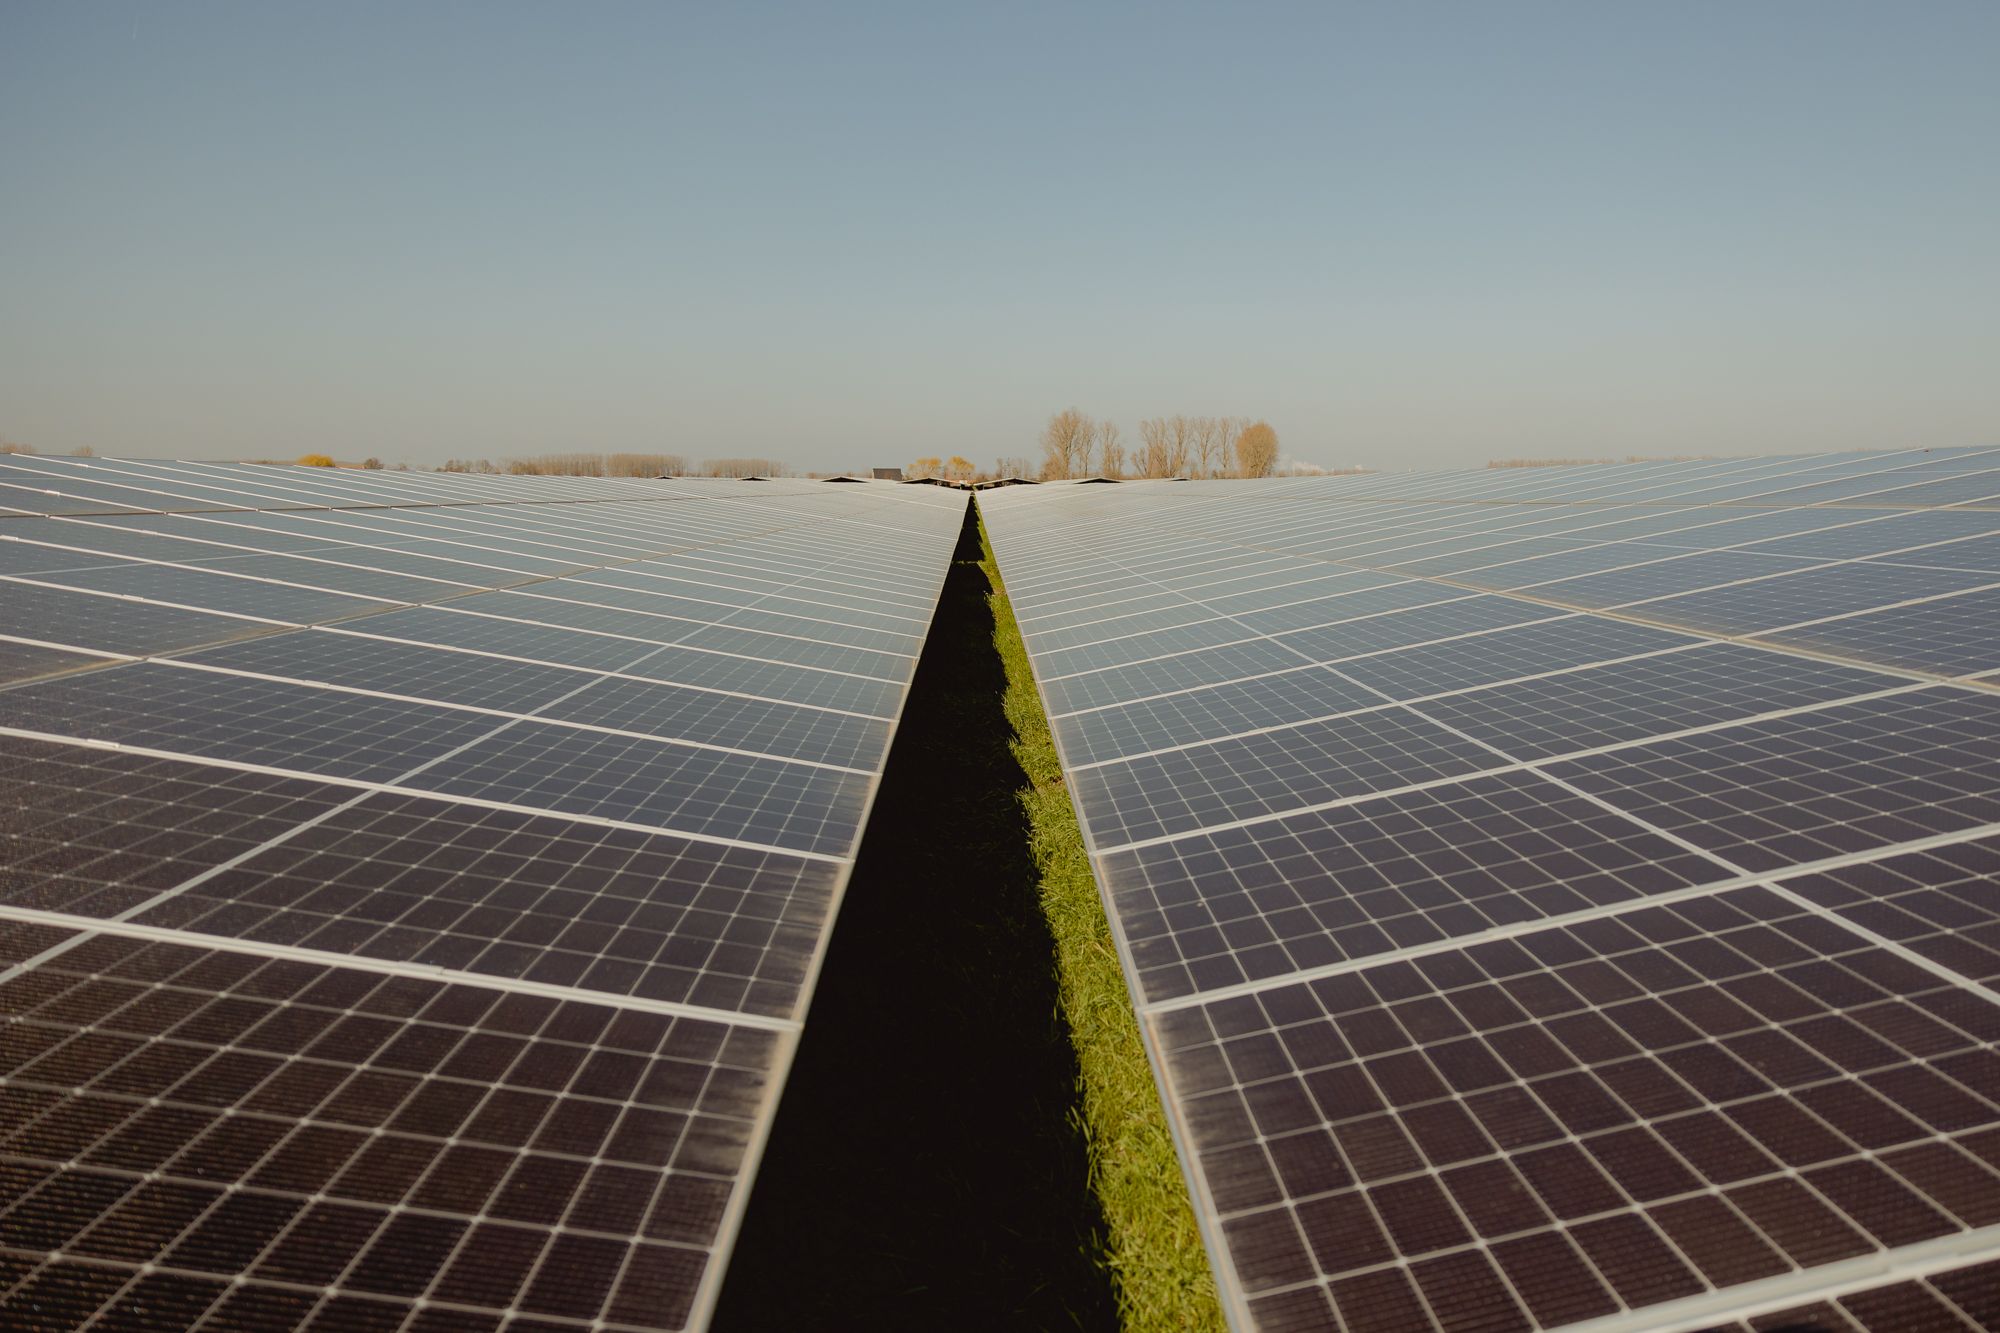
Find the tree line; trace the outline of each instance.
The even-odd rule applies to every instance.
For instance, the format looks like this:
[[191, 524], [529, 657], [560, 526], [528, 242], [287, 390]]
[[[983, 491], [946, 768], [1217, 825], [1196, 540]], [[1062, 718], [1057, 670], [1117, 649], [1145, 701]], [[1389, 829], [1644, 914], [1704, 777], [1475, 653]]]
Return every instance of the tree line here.
[[1043, 479], [1073, 479], [1093, 476], [1158, 478], [1266, 477], [1276, 472], [1279, 437], [1266, 421], [1224, 416], [1171, 415], [1140, 420], [1137, 441], [1128, 445], [1119, 426], [1110, 420], [1098, 420], [1073, 407], [1052, 415], [1040, 436], [1043, 456], [1039, 472]]
[[793, 474], [790, 466], [776, 459], [751, 457], [706, 459], [696, 462], [676, 453], [547, 453], [502, 461], [451, 459], [441, 466], [439, 471], [483, 474], [629, 477], [698, 476], [736, 478], [755, 476], [785, 477]]

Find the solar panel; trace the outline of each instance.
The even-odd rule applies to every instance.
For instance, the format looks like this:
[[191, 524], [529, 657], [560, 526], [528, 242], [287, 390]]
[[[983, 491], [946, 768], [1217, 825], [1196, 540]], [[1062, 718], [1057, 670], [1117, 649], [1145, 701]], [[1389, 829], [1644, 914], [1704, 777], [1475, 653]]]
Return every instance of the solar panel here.
[[[1162, 485], [1013, 488], [979, 497], [1051, 720], [1230, 1321], [1243, 1329], [1599, 1329], [2000, 1327], [2000, 677], [1990, 545], [1999, 450]], [[1388, 592], [1399, 608], [1302, 624], [1290, 617]]]
[[678, 1329], [706, 1323], [866, 814], [963, 518], [963, 497], [928, 488], [361, 473], [273, 466], [0, 458], [1, 782], [7, 809], [0, 873], [0, 1323], [22, 1327]]

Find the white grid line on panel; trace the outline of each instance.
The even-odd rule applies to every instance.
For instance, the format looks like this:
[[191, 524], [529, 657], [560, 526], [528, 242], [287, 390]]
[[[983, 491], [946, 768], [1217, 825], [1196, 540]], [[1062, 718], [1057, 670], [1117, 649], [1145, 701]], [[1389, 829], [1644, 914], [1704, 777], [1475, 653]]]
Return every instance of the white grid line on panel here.
[[[184, 572], [213, 574], [233, 579], [351, 599], [372, 604], [366, 610], [373, 611], [384, 605], [398, 609], [417, 606], [437, 606], [444, 609], [446, 599], [494, 591], [515, 591], [523, 595], [575, 605], [619, 611], [655, 618], [674, 623], [706, 627], [732, 628], [776, 638], [837, 648], [855, 648], [848, 644], [740, 625], [730, 625], [725, 621], [707, 621], [634, 607], [617, 607], [544, 591], [526, 592], [518, 586], [506, 587], [455, 582], [451, 583], [460, 591], [443, 593], [436, 599], [413, 601], [393, 596], [354, 592], [221, 568], [178, 561], [122, 556], [112, 552], [89, 551], [85, 553], [106, 555], [122, 563], [107, 567], [113, 569], [143, 567], [180, 570]], [[446, 584], [445, 580], [328, 560], [319, 560], [299, 553], [258, 550], [255, 554], [290, 559], [308, 560], [337, 567], [363, 569], [412, 580]], [[567, 580], [622, 591], [640, 591], [613, 584], [594, 583], [580, 574], [534, 578], [526, 581], [543, 583]], [[77, 588], [73, 585], [40, 579], [30, 575], [7, 575], [9, 580], [45, 587], [75, 591], [98, 591]], [[30, 539], [6, 538], [29, 544], [54, 549], [83, 551], [87, 548], [71, 547]], [[915, 654], [886, 649], [856, 649], [914, 661]], [[546, 623], [525, 618], [485, 612], [472, 612], [525, 623]], [[735, 607], [729, 609], [729, 615], [753, 608]], [[645, 556], [636, 559], [650, 559], [655, 557]], [[191, 609], [208, 610], [205, 606]]]
[[[435, 698], [272, 674], [229, 666], [187, 661], [167, 655], [148, 659], [161, 666], [271, 682], [348, 695], [391, 700], [545, 726], [558, 727], [655, 743], [760, 759], [864, 776], [873, 770], [672, 736], [643, 732], [586, 722], [538, 716], [534, 713], [467, 704]], [[572, 697], [577, 691], [572, 691], [562, 699]]]
[[[15, 575], [0, 574], [0, 582], [27, 584], [38, 588], [179, 610], [189, 611], [283, 629], [303, 628], [306, 622], [296, 622], [169, 601], [147, 596], [41, 582]], [[370, 614], [366, 611], [357, 611], [357, 615]]]
[[659, 1000], [430, 965], [200, 933], [180, 929], [145, 925], [120, 917], [105, 919], [16, 906], [0, 906], [0, 918], [76, 930], [81, 934], [1, 972], [0, 981], [46, 962], [98, 935], [112, 935], [386, 975], [433, 980], [486, 989], [724, 1022], [769, 1030], [792, 1031], [801, 1026], [796, 1020], [772, 1018], [751, 1013], [672, 1001]]
[[[1505, 1238], [1484, 1235], [1464, 1212], [1459, 1201], [1447, 1192], [1444, 1201], [1470, 1239], [1451, 1247], [1453, 1252], [1477, 1252], [1491, 1255], [1494, 1245]], [[2000, 1227], [1959, 1229], [1954, 1238], [1968, 1247], [1971, 1261], [1996, 1253], [1995, 1241], [2000, 1238]], [[1781, 1166], [1758, 1179], [1784, 1179], [1794, 1181], [1838, 1217], [1845, 1211], [1792, 1167]], [[1716, 1288], [1672, 1237], [1662, 1232], [1661, 1237], [1708, 1289], [1706, 1296], [1722, 1299], [1748, 1283]], [[1401, 1255], [1341, 1274], [1344, 1279], [1369, 1273], [1406, 1270], [1416, 1256]], [[1621, 1181], [1607, 1176], [1607, 1182], [1622, 1201], [1609, 1210], [1615, 1215], [1638, 1211], [1642, 1206]], [[1437, 1175], [1437, 1167], [1425, 1165], [1400, 1174], [1375, 1177], [1369, 1181], [1370, 1187]], [[1600, 1322], [1612, 1327], [1623, 1327], [1618, 1321], [1643, 1317], [1655, 1307], [1641, 1306], [1636, 1310], [1620, 1298], [1625, 1310], [1589, 1322], [1594, 1325]], [[1734, 1201], [1704, 1186], [1687, 1193], [1714, 1197], [1739, 1221], [1756, 1230]], [[1564, 1144], [1587, 1151], [1582, 1133], [1567, 1128], [1546, 1140], [1546, 1145]], [[1366, 1067], [1359, 1070], [1385, 1105], [1394, 1105], [1396, 1101]], [[1702, 1176], [1674, 1144], [1661, 1144], [1665, 1151], [1697, 1180]], [[1276, 1287], [1259, 1295], [1323, 1286], [1324, 1277]], [[1810, 1108], [1801, 1108], [1808, 1117], [1840, 1138], [1847, 1138], [1838, 1127]], [[1373, 1200], [1363, 1194], [1360, 1199], [1384, 1234], [1391, 1234]], [[1841, 1071], [1813, 1086], [1831, 1086], [1853, 1082], [1856, 1076], [1850, 1071]], [[1519, 1300], [1520, 1294], [1502, 1264], [1492, 1263], [1491, 1270]], [[1818, 1270], [1810, 1266], [1800, 1272], [1768, 1279], [1774, 1290], [1784, 1290], [1783, 1277], [1798, 1277]], [[1920, 1141], [1949, 1143], [1954, 1131], [1937, 1129]], [[1872, 1157], [1874, 1152], [1849, 1139], [1857, 1151], [1847, 1155], [1847, 1159]], [[1873, 1257], [1879, 1260], [1903, 1247], [1879, 1248]], [[1980, 1090], [1950, 1079], [1974, 1098], [1980, 1098]], [[1204, 1189], [1201, 1194], [1203, 1206], [1214, 1209], [1213, 1196]], [[1684, 1297], [1688, 1308], [1698, 1308], [1703, 1296]], [[1503, 1147], [1497, 1154], [1488, 1154], [1485, 1160], [1509, 1158], [1510, 1152]], [[1590, 1003], [1577, 1012], [1601, 1013], [1603, 1006]], [[1587, 1221], [1590, 1215], [1563, 1218], [1568, 1225]], [[1453, 1092], [1443, 1100], [1462, 1104], [1464, 1095]], [[1257, 1132], [1252, 1140], [1261, 1146], [1269, 1142], [1268, 1136]], [[1582, 1323], [1559, 1325], [1565, 1329], [1588, 1326]], [[1417, 1297], [1429, 1308], [1429, 1300], [1418, 1290]], [[1293, 1198], [1287, 1201], [1294, 1209], [1303, 1199]], [[1968, 1262], [1966, 1253], [1959, 1254], [1957, 1263]], [[1665, 1199], [1648, 1199], [1647, 1203], [1657, 1205]], [[1218, 1211], [1213, 1219], [1219, 1224], [1223, 1217]], [[1522, 1310], [1531, 1308], [1525, 1300], [1520, 1301]], [[1933, 1243], [1919, 1242], [1913, 1249]], [[1297, 979], [1285, 978], [1288, 985]]]
[[[1206, 620], [1192, 623], [1208, 624], [1217, 621], [1231, 621], [1246, 632], [1243, 637], [1174, 652], [1157, 654], [1103, 667], [1094, 667], [1047, 677], [1052, 683], [1167, 660], [1197, 652], [1202, 652], [1254, 642], [1276, 642], [1277, 634], [1253, 631], [1236, 615], [1218, 613]], [[1416, 607], [1396, 607], [1283, 630], [1281, 634], [1291, 634], [1334, 627], [1401, 614], [1415, 610], [1426, 610], [1476, 599], [1484, 594], [1476, 590], [1459, 597], [1445, 598]], [[1100, 641], [1095, 645], [1075, 645], [1087, 647], [1141, 637], [1161, 631], [1144, 631]], [[1302, 665], [1323, 665], [1287, 645], [1277, 645], [1302, 658]], [[1504, 628], [1512, 628], [1559, 618], [1559, 613], [1533, 620], [1517, 622]], [[1573, 614], [1573, 608], [1563, 607], [1560, 614]], [[1067, 648], [1051, 651], [1071, 651]]]
[[105, 659], [109, 662], [127, 662], [143, 660], [135, 655], [117, 653], [101, 649], [89, 648], [52, 641], [33, 638], [11, 633], [0, 633], [0, 640], [31, 646]]
[[[881, 648], [862, 648], [841, 642], [732, 624], [725, 620], [704, 620], [636, 607], [621, 607], [540, 590], [532, 591], [509, 589], [521, 596], [621, 612], [706, 628], [734, 629], [748, 633], [841, 649], [848, 649], [913, 660], [916, 654]], [[581, 575], [571, 576], [562, 581], [626, 592], [637, 592], [642, 596], [656, 595], [621, 585], [595, 582]], [[737, 607], [728, 609], [731, 615], [755, 608]], [[830, 624], [840, 623], [822, 619], [819, 623]], [[807, 619], [800, 615], [792, 619]]]
[[[1551, 929], [1622, 916], [1651, 908], [1755, 886], [1769, 886], [1773, 879], [1816, 874], [2000, 835], [1999, 822], [1789, 865], [1779, 872], [1745, 872], [1734, 876], [1615, 903], [1508, 924], [1303, 969], [1153, 1002], [1133, 1001], [1140, 1013], [1166, 1013], [1256, 993], [1277, 986], [1319, 979], [1464, 949], [1478, 944], [1514, 938]], [[1702, 851], [1702, 856], [1721, 861], [1714, 853]], [[1956, 984], [1971, 985], [1960, 975]]]
[[[1505, 761], [1475, 771], [1312, 803], [1104, 847], [1105, 854], [1144, 848], [1188, 838], [1259, 825], [1378, 799], [1455, 785], [1479, 776], [1535, 770], [1538, 765], [1577, 760], [1754, 723], [1782, 719], [1855, 703], [1890, 698], [1937, 686], [1929, 682], [1920, 682], [1709, 723], [1529, 760], [1515, 759], [1497, 747], [1473, 737], [1417, 709], [1409, 708], [1437, 726], [1498, 755]], [[1076, 765], [1079, 769], [1104, 765]], [[1122, 759], [1105, 762], [1113, 764], [1127, 762]], [[1356, 711], [1375, 712], [1381, 708]]]
[[1691, 1333], [1724, 1322], [1745, 1321], [1792, 1307], [1837, 1298], [1895, 1282], [1914, 1280], [2000, 1256], [2000, 1226], [1988, 1226], [1649, 1306], [1562, 1326], [1564, 1333]]
[[749, 655], [683, 643], [640, 638], [632, 635], [587, 629], [491, 612], [471, 610], [440, 603], [427, 605], [426, 609], [493, 620], [619, 640], [662, 648], [672, 648], [701, 654], [850, 678], [871, 680], [887, 684], [897, 683], [894, 678]]
[[[280, 551], [232, 543], [212, 542], [202, 538], [193, 538], [144, 530], [134, 530], [146, 535], [216, 546], [222, 550], [249, 556], [280, 557], [337, 568], [387, 574], [417, 582], [428, 582], [457, 587], [469, 591], [485, 591], [493, 585], [385, 569], [344, 560], [338, 560], [304, 551]], [[50, 541], [40, 538], [9, 538], [22, 544], [106, 557], [121, 562], [134, 562], [165, 567], [193, 569], [216, 573], [232, 573], [233, 577], [251, 578], [271, 582], [285, 583], [265, 576], [235, 573], [219, 566], [189, 564], [146, 557], [136, 557], [94, 548]], [[54, 520], [86, 527], [86, 522], [73, 516], [53, 516]], [[318, 585], [288, 585], [328, 591]], [[232, 558], [225, 555], [217, 555], [217, 559]]]
[[[333, 776], [307, 771], [88, 738], [83, 738], [0, 725], [0, 735], [49, 743], [118, 752], [226, 768], [271, 776], [531, 815], [547, 816], [575, 822], [820, 861], [839, 863], [846, 857], [576, 812], [366, 780]], [[484, 733], [466, 744], [477, 744], [492, 738], [494, 733]], [[463, 746], [437, 758], [449, 758]], [[516, 725], [512, 720], [495, 731]]]
[[[316, 632], [347, 635], [381, 642], [402, 644], [498, 660], [542, 666], [588, 674], [603, 679], [626, 680], [644, 684], [657, 684], [726, 697], [781, 704], [836, 715], [879, 721], [890, 720], [879, 715], [825, 705], [790, 701], [767, 695], [636, 675], [624, 670], [592, 668], [492, 650], [433, 643], [354, 628], [351, 624], [306, 627]], [[577, 630], [581, 635], [597, 632]]]
[[[1383, 698], [1382, 702], [1165, 746], [1155, 749], [1072, 765], [1071, 771], [1079, 772], [1240, 739], [1292, 730], [1342, 718], [1381, 712], [1400, 707], [1414, 709], [1424, 703], [1469, 696], [1514, 685], [1578, 674], [1606, 667], [1676, 655], [1718, 646], [1702, 641], [1538, 672], [1402, 699]], [[1961, 681], [1887, 667], [1870, 669], [1877, 674], [1910, 680], [1913, 685], [1872, 693], [1866, 693], [1763, 713], [1743, 715], [1728, 721], [1650, 735], [1643, 740], [1658, 740], [1699, 733], [1720, 726], [1758, 721], [1870, 697], [1882, 697], [1918, 686]], [[1377, 694], [1381, 692], [1340, 672], [1340, 664], [1379, 654], [1374, 653], [1314, 665]], [[1783, 645], [1742, 644], [1771, 650], [1786, 656], [1813, 657], [1809, 653], [1788, 649]], [[1566, 753], [1556, 757], [1572, 758], [1640, 742], [1635, 741]], [[1128, 701], [1079, 710], [1065, 717], [1128, 706]], [[1178, 694], [1195, 693], [1222, 687], [1218, 685], [1205, 685], [1174, 692]], [[1303, 666], [1263, 675], [1268, 676], [1315, 669]], [[1404, 651], [1399, 648], [1379, 651], [1386, 653]]]

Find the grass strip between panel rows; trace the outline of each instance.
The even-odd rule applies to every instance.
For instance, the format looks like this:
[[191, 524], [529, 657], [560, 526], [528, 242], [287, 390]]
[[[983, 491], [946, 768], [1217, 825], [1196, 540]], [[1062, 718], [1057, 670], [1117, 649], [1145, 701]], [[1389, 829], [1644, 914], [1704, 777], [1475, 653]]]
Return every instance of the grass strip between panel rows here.
[[1113, 1278], [1123, 1327], [1128, 1331], [1221, 1330], [1224, 1322], [1185, 1183], [1141, 1039], [1138, 1024], [1024, 645], [982, 520], [979, 531], [997, 649], [1006, 674], [1005, 714], [1015, 734], [1010, 747], [1028, 782], [1017, 795], [1028, 821], [1041, 903], [1055, 946], [1060, 1002], [1070, 1030], [1079, 1070], [1080, 1112], [1094, 1189], [1101, 1203], [1107, 1231], [1104, 1260]]

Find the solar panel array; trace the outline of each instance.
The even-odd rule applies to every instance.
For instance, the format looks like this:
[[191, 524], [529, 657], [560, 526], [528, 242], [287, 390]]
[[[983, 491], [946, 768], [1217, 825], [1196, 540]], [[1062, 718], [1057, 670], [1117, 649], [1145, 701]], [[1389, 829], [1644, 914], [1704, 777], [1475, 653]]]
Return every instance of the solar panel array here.
[[1229, 1315], [1242, 1329], [2000, 1328], [2000, 450], [1960, 450], [1303, 479], [1008, 489], [980, 499], [1057, 738]]
[[17, 1328], [664, 1329], [701, 1325], [713, 1300], [851, 860], [961, 525], [963, 497], [919, 487], [474, 476], [189, 463], [0, 459], [0, 1012], [0, 1325]]

